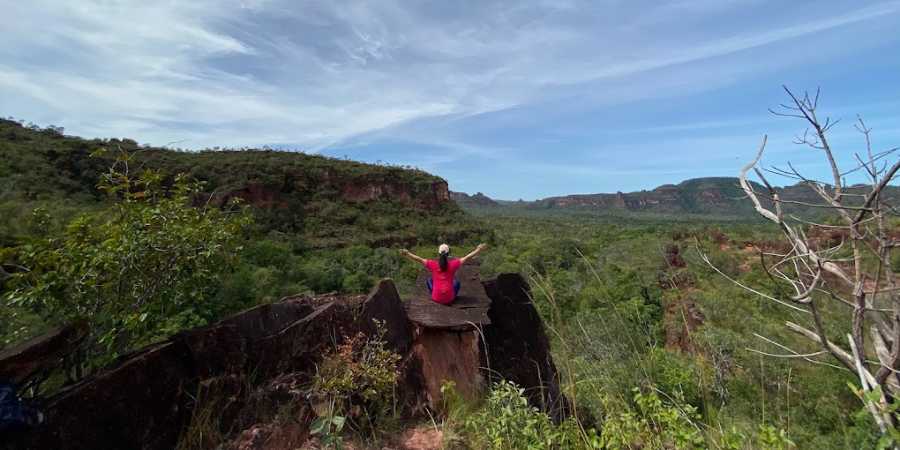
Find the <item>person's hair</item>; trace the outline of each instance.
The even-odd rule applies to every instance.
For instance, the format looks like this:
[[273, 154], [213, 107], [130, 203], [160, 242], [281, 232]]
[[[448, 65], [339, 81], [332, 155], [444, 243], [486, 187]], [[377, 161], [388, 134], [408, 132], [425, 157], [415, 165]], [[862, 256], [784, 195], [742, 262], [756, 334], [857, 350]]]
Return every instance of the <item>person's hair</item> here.
[[440, 253], [439, 260], [439, 265], [441, 272], [445, 272], [447, 270], [448, 266], [448, 261], [449, 253], [444, 252], [446, 253]]

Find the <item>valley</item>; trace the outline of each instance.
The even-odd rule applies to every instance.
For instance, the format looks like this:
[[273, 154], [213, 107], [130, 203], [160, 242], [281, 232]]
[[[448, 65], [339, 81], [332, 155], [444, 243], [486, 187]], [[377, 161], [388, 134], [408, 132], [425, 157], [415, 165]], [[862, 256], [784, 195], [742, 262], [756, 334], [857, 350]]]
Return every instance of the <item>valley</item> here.
[[[49, 280], [16, 269], [36, 266], [36, 247], [52, 252], [69, 251], [61, 239], [85, 239], [72, 233], [75, 222], [87, 220], [100, 225], [123, 199], [123, 193], [103, 197], [103, 167], [120, 170], [124, 161], [158, 177], [159, 185], [130, 185], [129, 191], [172, 193], [179, 172], [201, 182], [189, 197], [192, 208], [209, 208], [229, 214], [244, 210], [247, 222], [236, 229], [225, 264], [214, 268], [198, 298], [182, 305], [191, 311], [190, 320], [145, 306], [153, 318], [140, 327], [146, 337], [121, 346], [116, 355], [162, 339], [177, 330], [213, 322], [230, 313], [300, 295], [361, 295], [383, 278], [392, 278], [403, 297], [418, 292], [418, 268], [398, 256], [400, 245], [428, 256], [437, 242], [448, 242], [459, 254], [483, 239], [491, 248], [479, 260], [483, 278], [518, 272], [531, 286], [532, 302], [547, 328], [562, 391], [582, 414], [583, 425], [654, 419], [650, 410], [635, 409], [636, 419], [617, 413], [635, 408], [634, 390], [650, 387], [674, 406], [691, 411], [654, 438], [674, 439], [680, 427], [703, 424], [699, 432], [688, 433], [697, 445], [719, 445], [730, 440], [761, 442], [773, 433], [802, 447], [839, 448], [869, 439], [865, 417], [846, 412], [858, 409], [858, 400], [843, 386], [853, 377], [821, 358], [821, 366], [761, 356], [778, 352], [778, 345], [812, 351], [806, 341], [782, 327], [783, 320], [801, 320], [798, 314], [740, 288], [738, 283], [777, 293], [781, 288], [764, 274], [759, 255], [779, 248], [776, 228], [753, 219], [732, 178], [699, 179], [646, 192], [562, 197], [530, 202], [507, 202], [450, 192], [445, 181], [424, 172], [270, 151], [226, 151], [191, 153], [142, 147], [127, 141], [89, 141], [4, 122], [2, 133], [3, 233], [4, 303], [0, 335], [8, 347], [75, 317], [18, 296]], [[457, 432], [478, 440], [460, 417], [461, 424], [445, 423], [444, 435]], [[49, 394], [72, 381], [51, 377], [41, 392]], [[93, 371], [107, 363], [106, 350], [94, 349]], [[126, 310], [97, 310], [115, 322]], [[797, 187], [783, 188], [784, 195], [802, 199]], [[146, 196], [125, 196], [126, 204], [146, 202]], [[117, 283], [143, 283], [136, 278], [108, 280]], [[375, 434], [391, 440], [392, 427]], [[836, 318], [848, 312], [828, 309], [827, 314]], [[46, 211], [38, 224], [32, 211]], [[39, 245], [36, 240], [64, 235]], [[234, 437], [222, 430], [221, 439]]]

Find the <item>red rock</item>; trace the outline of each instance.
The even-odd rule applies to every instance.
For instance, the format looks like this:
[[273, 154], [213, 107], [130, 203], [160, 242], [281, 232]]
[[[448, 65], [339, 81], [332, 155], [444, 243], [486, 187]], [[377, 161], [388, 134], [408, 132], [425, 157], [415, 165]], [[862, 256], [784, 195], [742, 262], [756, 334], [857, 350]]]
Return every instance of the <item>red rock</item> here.
[[[400, 381], [397, 387], [401, 410], [408, 419], [416, 416], [423, 401], [437, 407], [442, 383], [453, 380], [462, 395], [475, 398], [488, 386], [487, 381], [503, 377], [525, 388], [533, 405], [544, 408], [558, 420], [568, 414], [568, 403], [560, 391], [548, 341], [541, 320], [530, 301], [527, 283], [519, 275], [507, 274], [481, 284], [476, 273], [470, 273], [463, 291], [487, 308], [481, 321], [468, 324], [468, 328], [413, 326], [391, 280], [382, 281], [369, 296], [343, 296], [293, 297], [276, 304], [254, 307], [211, 325], [181, 332], [167, 340], [125, 355], [112, 365], [45, 400], [46, 423], [42, 427], [4, 443], [0, 447], [32, 449], [169, 449], [175, 446], [183, 430], [187, 430], [197, 407], [214, 405], [220, 433], [242, 430], [229, 448], [251, 449], [298, 448], [306, 439], [306, 428], [313, 415], [304, 391], [322, 358], [350, 335], [375, 333], [373, 319], [383, 322], [388, 346], [403, 356]], [[285, 406], [292, 408], [296, 425], [252, 425], [269, 422]]]
[[73, 350], [87, 335], [89, 331], [88, 325], [84, 322], [78, 322], [73, 324], [56, 328], [42, 335], [0, 352], [0, 380], [21, 384], [40, 371], [50, 369], [61, 364], [63, 357]]

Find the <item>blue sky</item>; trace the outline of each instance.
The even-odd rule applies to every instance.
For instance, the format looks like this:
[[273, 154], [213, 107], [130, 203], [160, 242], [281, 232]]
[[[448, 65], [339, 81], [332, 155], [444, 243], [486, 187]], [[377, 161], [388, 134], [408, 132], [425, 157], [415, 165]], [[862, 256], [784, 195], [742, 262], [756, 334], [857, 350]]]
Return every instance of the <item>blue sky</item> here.
[[415, 166], [446, 178], [452, 189], [507, 199], [532, 199], [559, 194], [640, 190], [699, 176], [733, 176], [755, 152], [763, 133], [770, 134], [766, 164], [791, 162], [814, 177], [826, 174], [820, 154], [790, 143], [804, 125], [796, 120], [772, 117], [766, 110], [785, 100], [782, 83], [797, 90], [822, 88], [821, 113], [843, 120], [833, 131], [833, 144], [846, 165], [864, 142], [851, 125], [858, 113], [871, 125], [876, 149], [900, 145], [900, 2], [713, 0], [679, 1], [521, 1], [517, 2], [329, 1], [28, 1], [0, 0], [5, 17], [0, 55], [0, 115], [66, 127], [66, 133], [88, 137], [131, 137], [143, 143], [191, 148], [276, 146], [366, 161]]

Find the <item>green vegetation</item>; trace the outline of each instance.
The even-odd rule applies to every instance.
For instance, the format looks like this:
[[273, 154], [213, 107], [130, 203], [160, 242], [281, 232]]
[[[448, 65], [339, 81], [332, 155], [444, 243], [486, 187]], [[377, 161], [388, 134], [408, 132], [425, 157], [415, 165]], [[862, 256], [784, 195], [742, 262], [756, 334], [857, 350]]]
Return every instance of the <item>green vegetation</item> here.
[[[771, 245], [777, 231], [755, 224], [647, 220], [616, 223], [612, 218], [562, 217], [483, 216], [499, 238], [481, 265], [485, 274], [518, 270], [530, 276], [535, 303], [550, 330], [554, 352], [568, 395], [575, 400], [579, 417], [601, 424], [599, 433], [610, 433], [613, 425], [631, 439], [647, 442], [644, 431], [663, 440], [659, 426], [667, 415], [665, 407], [677, 411], [680, 417], [669, 425], [675, 434], [683, 434], [676, 424], [686, 420], [704, 441], [698, 448], [790, 448], [788, 440], [800, 448], [866, 448], [876, 446], [878, 432], [869, 418], [856, 413], [863, 405], [846, 384], [855, 380], [853, 374], [837, 366], [826, 356], [817, 356], [818, 365], [795, 358], [773, 358], [756, 352], [782, 354], [787, 352], [757, 335], [802, 352], [814, 353], [819, 349], [783, 328], [783, 320], [798, 320], [797, 313], [749, 293], [713, 270], [699, 257], [702, 252], [729, 277], [772, 294], [782, 288], [765, 275], [754, 246]], [[688, 349], [670, 340], [684, 328], [685, 312], [675, 306], [693, 302], [706, 318], [689, 335]], [[685, 268], [667, 267], [667, 246], [678, 246]], [[611, 448], [630, 448], [622, 445], [610, 436], [602, 442]], [[664, 409], [650, 413], [657, 399]], [[847, 310], [834, 310], [828, 314], [847, 314]], [[692, 448], [686, 444], [674, 448]]]
[[[91, 345], [76, 360], [75, 378], [124, 352], [186, 328], [208, 323], [238, 310], [298, 293], [365, 293], [380, 277], [392, 277], [408, 292], [419, 268], [401, 259], [395, 248], [406, 244], [427, 255], [437, 243], [448, 240], [457, 252], [483, 238], [492, 245], [482, 258], [482, 276], [517, 271], [529, 276], [536, 305], [548, 328], [564, 390], [575, 406], [575, 418], [558, 425], [525, 402], [520, 388], [501, 382], [480, 405], [455, 405], [443, 424], [448, 444], [476, 448], [875, 448], [879, 438], [853, 389], [854, 376], [822, 355], [811, 356], [817, 363], [761, 355], [786, 353], [778, 344], [810, 354], [819, 350], [785, 330], [782, 323], [797, 313], [748, 293], [708, 266], [699, 255], [705, 254], [727, 277], [770, 293], [783, 290], [762, 271], [754, 246], [770, 245], [777, 231], [755, 223], [712, 221], [701, 216], [564, 214], [478, 209], [476, 220], [451, 203], [427, 204], [437, 179], [421, 172], [284, 152], [176, 152], [145, 148], [129, 141], [89, 141], [62, 136], [59, 129], [31, 129], [3, 120], [0, 125], [0, 296], [0, 344], [12, 345], [53, 325], [84, 317], [94, 325]], [[398, 360], [377, 343], [352, 341], [324, 359], [310, 392], [321, 396], [314, 431], [323, 443], [339, 446], [348, 430], [378, 439], [374, 426], [387, 427], [395, 413], [391, 397]], [[388, 196], [361, 200], [351, 187], [360, 183], [390, 191]], [[198, 428], [215, 421], [212, 409], [194, 418]], [[685, 264], [666, 265], [671, 248], [676, 248]], [[689, 325], [688, 305], [694, 305], [703, 318]], [[848, 311], [828, 309], [827, 315], [840, 316]], [[109, 152], [90, 157], [100, 147]]]
[[8, 320], [4, 320], [7, 341], [18, 340], [40, 330], [29, 330], [19, 324], [21, 313], [27, 321], [37, 315], [46, 323], [64, 323], [84, 319], [90, 326], [91, 338], [80, 354], [70, 359], [71, 373], [78, 379], [86, 369], [99, 367], [126, 351], [165, 337], [179, 330], [202, 324], [219, 316], [229, 306], [210, 302], [217, 288], [219, 276], [233, 266], [233, 255], [239, 248], [238, 238], [249, 221], [246, 214], [205, 207], [191, 208], [187, 203], [200, 186], [178, 176], [168, 191], [160, 186], [162, 177], [158, 172], [145, 171], [138, 175], [127, 172], [133, 156], [122, 152], [111, 170], [102, 177], [99, 187], [116, 200], [108, 208], [80, 215], [73, 219], [58, 236], [51, 234], [49, 213], [41, 209], [35, 210], [32, 220], [35, 233], [14, 250], [20, 267], [28, 268], [11, 275], [6, 282], [6, 304], [11, 310]]
[[[456, 392], [452, 383], [445, 384], [441, 390], [447, 404], [448, 416], [444, 427], [447, 443], [482, 449], [524, 449], [585, 448], [578, 423], [573, 419], [569, 419], [559, 425], [554, 424], [548, 416], [529, 404], [523, 389], [508, 381], [503, 381], [494, 385], [483, 403], [474, 408], [466, 404]], [[591, 435], [591, 440], [596, 442], [596, 436]]]
[[[203, 324], [244, 308], [301, 293], [326, 292], [358, 293], [367, 291], [379, 277], [412, 281], [416, 268], [405, 265], [390, 245], [412, 245], [446, 240], [455, 243], [473, 236], [490, 236], [479, 223], [450, 202], [440, 201], [442, 180], [417, 170], [357, 163], [298, 153], [267, 151], [220, 151], [184, 152], [143, 147], [130, 140], [87, 140], [63, 135], [58, 127], [43, 128], [0, 119], [0, 298], [0, 345], [10, 345], [77, 317], [91, 317], [98, 345], [81, 362], [105, 355], [91, 364], [100, 364], [135, 346], [156, 340], [185, 327]], [[243, 201], [240, 215], [230, 204]], [[367, 188], [381, 193], [369, 199]]]
[[[154, 170], [165, 176], [161, 181], [164, 186], [173, 185], [175, 175], [183, 174], [189, 179], [204, 183], [204, 193], [195, 197], [194, 202], [209, 202], [218, 206], [232, 198], [242, 198], [253, 207], [257, 233], [264, 234], [271, 232], [289, 234], [293, 245], [301, 249], [330, 248], [358, 244], [375, 247], [441, 240], [459, 241], [483, 233], [483, 229], [452, 202], [442, 201], [447, 184], [437, 177], [411, 168], [366, 164], [301, 153], [266, 150], [211, 150], [196, 152], [176, 151], [142, 146], [128, 139], [90, 140], [64, 136], [58, 128], [26, 127], [14, 121], [0, 119], [0, 246], [12, 246], [27, 232], [21, 226], [37, 206], [54, 212], [54, 220], [62, 225], [86, 208], [96, 208], [106, 199], [96, 182], [114, 161], [114, 154], [121, 151], [133, 155], [133, 167]], [[91, 157], [101, 147], [109, 150], [106, 155]]]
[[354, 432], [377, 439], [394, 428], [384, 423], [397, 417], [395, 390], [401, 357], [386, 348], [383, 338], [369, 339], [360, 334], [342, 344], [332, 353], [323, 358], [308, 395], [314, 399], [317, 418], [311, 428], [312, 435], [321, 435], [324, 445], [340, 443], [340, 432], [348, 418]]
[[[686, 180], [676, 185], [664, 185], [651, 190], [611, 194], [583, 194], [548, 198], [532, 201], [495, 201], [479, 193], [472, 196], [461, 193], [452, 193], [459, 205], [474, 215], [529, 217], [533, 218], [556, 217], [592, 218], [607, 221], [657, 221], [691, 223], [715, 221], [720, 222], [765, 223], [764, 219], [755, 211], [753, 205], [742, 190], [737, 177], [706, 177]], [[806, 219], [817, 220], [830, 216], [830, 210], [815, 206], [820, 199], [803, 181], [792, 185], [774, 188], [779, 197], [789, 203], [792, 213]], [[848, 205], [859, 206], [860, 198], [866, 194], [866, 187], [862, 185], [844, 187], [849, 194]], [[882, 193], [884, 199], [892, 203], [900, 198], [900, 187], [887, 185]], [[767, 188], [753, 181], [748, 181], [756, 192], [767, 192]], [[767, 207], [771, 207], [771, 200], [763, 195], [760, 200]]]

